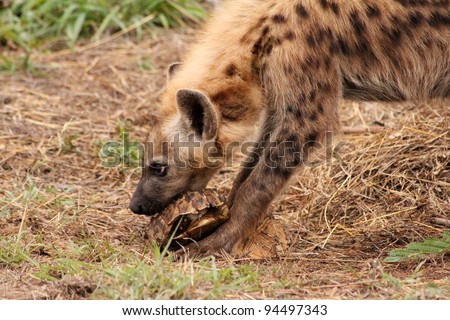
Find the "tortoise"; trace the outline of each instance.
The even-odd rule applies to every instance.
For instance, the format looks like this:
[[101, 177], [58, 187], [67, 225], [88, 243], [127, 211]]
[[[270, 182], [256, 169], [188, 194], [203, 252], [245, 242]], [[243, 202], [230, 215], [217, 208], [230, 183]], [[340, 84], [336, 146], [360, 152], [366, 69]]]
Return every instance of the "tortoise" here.
[[155, 240], [160, 247], [164, 247], [169, 243], [169, 249], [179, 248], [184, 245], [192, 241], [198, 241], [208, 236], [229, 218], [229, 213], [228, 208], [225, 203], [225, 198], [214, 189], [206, 189], [202, 191], [189, 191], [181, 195], [178, 199], [171, 203], [158, 215], [151, 217], [150, 225], [148, 231], [149, 238]]
[[[217, 228], [229, 219], [229, 209], [226, 204], [223, 196], [215, 189], [205, 189], [201, 191], [190, 191], [182, 194], [178, 199], [171, 203], [158, 215], [151, 217], [150, 223], [147, 234], [149, 238], [153, 240], [162, 248], [168, 246], [168, 250], [176, 250], [193, 241], [198, 241], [213, 233]], [[284, 231], [279, 222], [270, 213], [262, 222], [254, 233], [248, 235], [247, 239], [238, 247], [234, 253], [239, 256], [255, 259], [261, 259], [280, 256], [284, 252], [287, 247], [286, 237]]]

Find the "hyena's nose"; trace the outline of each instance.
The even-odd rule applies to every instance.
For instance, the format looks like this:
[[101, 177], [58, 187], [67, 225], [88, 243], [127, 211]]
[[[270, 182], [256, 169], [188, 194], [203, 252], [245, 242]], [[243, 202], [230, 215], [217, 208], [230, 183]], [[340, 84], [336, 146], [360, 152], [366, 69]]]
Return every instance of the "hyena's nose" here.
[[129, 207], [132, 212], [136, 214], [144, 214], [144, 207], [140, 204], [133, 201], [132, 201]]
[[133, 195], [130, 202], [129, 208], [133, 213], [142, 215], [146, 213], [145, 198], [143, 196], [141, 182], [140, 182]]

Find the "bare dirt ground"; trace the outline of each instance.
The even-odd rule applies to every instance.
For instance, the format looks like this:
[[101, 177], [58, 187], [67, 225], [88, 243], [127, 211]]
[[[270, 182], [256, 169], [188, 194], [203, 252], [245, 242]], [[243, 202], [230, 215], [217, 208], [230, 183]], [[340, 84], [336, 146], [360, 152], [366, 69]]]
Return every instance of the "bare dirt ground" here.
[[[148, 253], [149, 240], [144, 236], [148, 218], [134, 215], [127, 208], [139, 176], [139, 169], [103, 168], [98, 154], [104, 141], [119, 140], [118, 128], [128, 128], [130, 140], [145, 141], [147, 132], [155, 120], [151, 113], [166, 82], [165, 71], [170, 62], [177, 61], [193, 38], [193, 32], [166, 32], [138, 43], [125, 39], [115, 40], [94, 48], [78, 52], [34, 57], [34, 63], [41, 66], [42, 76], [29, 73], [0, 74], [0, 232], [2, 257], [0, 261], [0, 299], [75, 299], [94, 298], [102, 280], [80, 275], [67, 276], [54, 270], [42, 277], [42, 266], [59, 261], [88, 243], [93, 249], [77, 260], [90, 265], [102, 265], [110, 252], [131, 254], [151, 265], [153, 253]], [[283, 225], [289, 241], [289, 249], [279, 258], [261, 261], [229, 258], [217, 261], [217, 267], [228, 269], [248, 267], [257, 283], [257, 291], [243, 285], [223, 290], [217, 297], [228, 299], [270, 298], [275, 299], [402, 299], [407, 298], [450, 299], [450, 258], [448, 254], [412, 262], [388, 263], [382, 261], [392, 249], [431, 237], [437, 237], [450, 226], [438, 222], [450, 217], [450, 107], [448, 101], [420, 105], [404, 104], [389, 105], [345, 102], [341, 107], [343, 125], [355, 132], [339, 136], [341, 143], [334, 158], [324, 161], [325, 151], [319, 150], [314, 161], [295, 178], [291, 186], [269, 209]], [[209, 185], [229, 193], [236, 168], [221, 171]], [[194, 283], [197, 288], [184, 295], [162, 296], [166, 298], [209, 298], [211, 284]], [[185, 269], [187, 262], [174, 262], [171, 268]], [[378, 128], [375, 133], [364, 133], [366, 126]], [[95, 249], [106, 242], [109, 250]], [[142, 297], [151, 298], [162, 297], [155, 294]]]

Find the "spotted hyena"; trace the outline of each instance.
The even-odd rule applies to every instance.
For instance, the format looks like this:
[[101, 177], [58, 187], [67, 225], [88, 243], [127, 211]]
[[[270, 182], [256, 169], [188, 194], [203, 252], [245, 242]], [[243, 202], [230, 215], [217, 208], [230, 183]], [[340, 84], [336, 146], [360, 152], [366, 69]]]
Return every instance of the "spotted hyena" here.
[[[234, 153], [224, 146], [257, 138], [255, 146], [235, 180], [229, 200], [231, 219], [209, 237], [188, 247], [193, 252], [204, 254], [225, 250], [230, 252], [249, 231], [255, 227], [273, 200], [308, 157], [309, 150], [324, 137], [325, 133], [339, 128], [337, 107], [342, 98], [372, 101], [417, 101], [434, 98], [448, 98], [450, 94], [450, 0], [240, 0], [226, 2], [213, 17], [201, 38], [181, 64], [171, 66], [168, 86], [162, 98], [159, 114], [160, 123], [152, 134], [153, 148], [148, 152], [142, 176], [129, 208], [137, 214], [155, 214], [182, 191], [203, 189], [221, 164], [210, 166], [204, 158], [220, 156], [226, 159]], [[201, 147], [194, 152], [180, 151], [162, 141], [189, 141]], [[176, 157], [183, 159], [190, 165], [181, 165], [175, 161]], [[285, 141], [290, 142], [288, 149], [281, 147]]]

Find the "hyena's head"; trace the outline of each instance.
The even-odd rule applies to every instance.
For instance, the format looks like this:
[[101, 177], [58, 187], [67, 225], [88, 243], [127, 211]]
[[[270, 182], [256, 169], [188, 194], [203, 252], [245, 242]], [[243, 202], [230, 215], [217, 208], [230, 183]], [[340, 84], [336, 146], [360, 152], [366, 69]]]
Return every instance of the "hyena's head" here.
[[142, 176], [131, 200], [130, 209], [137, 214], [153, 215], [162, 210], [182, 192], [187, 191], [201, 190], [205, 187], [215, 171], [220, 167], [220, 148], [217, 143], [219, 116], [214, 106], [206, 95], [200, 91], [189, 89], [179, 89], [166, 93], [162, 100], [162, 105], [159, 123], [150, 134], [149, 141], [145, 148], [145, 153], [142, 170]]

